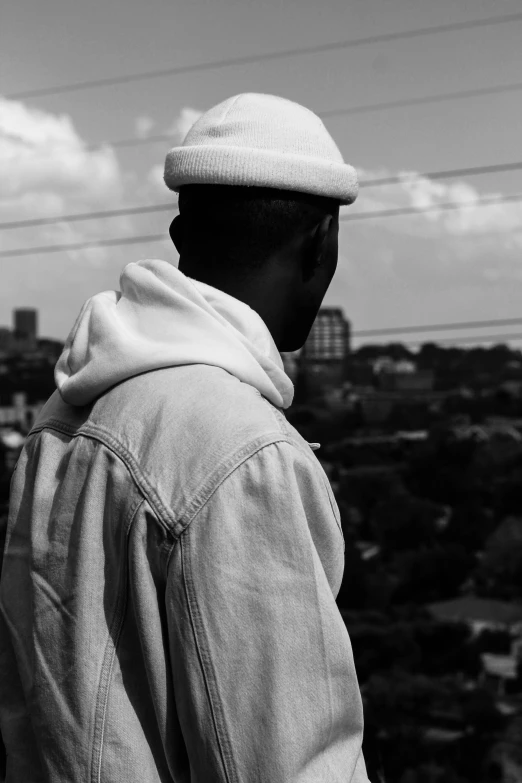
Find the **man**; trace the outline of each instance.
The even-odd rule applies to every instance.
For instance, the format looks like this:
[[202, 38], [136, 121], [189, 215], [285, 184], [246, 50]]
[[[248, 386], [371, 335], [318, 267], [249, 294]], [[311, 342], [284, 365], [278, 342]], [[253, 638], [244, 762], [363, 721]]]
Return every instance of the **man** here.
[[227, 100], [204, 114], [166, 159], [165, 183], [179, 194], [180, 215], [172, 222], [171, 235], [180, 255], [179, 269], [161, 260], [130, 263], [121, 274], [121, 291], [97, 294], [84, 305], [55, 370], [58, 391], [49, 400], [27, 440], [14, 474], [0, 594], [0, 719], [8, 755], [7, 783], [122, 783], [164, 781], [204, 783], [366, 783], [367, 777], [362, 752], [362, 707], [349, 638], [335, 602], [343, 574], [343, 542], [338, 510], [326, 477], [311, 448], [287, 422], [283, 410], [292, 403], [293, 389], [278, 353], [302, 347], [336, 269], [339, 206], [355, 200], [358, 181], [317, 116], [299, 105], [270, 95], [243, 94]]

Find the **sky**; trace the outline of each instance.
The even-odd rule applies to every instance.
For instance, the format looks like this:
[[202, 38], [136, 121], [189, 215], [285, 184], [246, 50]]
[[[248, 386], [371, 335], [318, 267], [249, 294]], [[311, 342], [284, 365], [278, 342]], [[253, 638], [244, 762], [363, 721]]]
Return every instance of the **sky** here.
[[[320, 0], [264, 0], [191, 0], [182, 4], [166, 0], [90, 0], [89, 4], [59, 0], [3, 0], [0, 22], [0, 222], [170, 202], [174, 214], [177, 199], [162, 182], [163, 162], [169, 147], [178, 144], [199, 113], [241, 91], [279, 94], [320, 113], [337, 109], [521, 82], [522, 65], [522, 20], [518, 22], [188, 73], [61, 94], [17, 99], [7, 97], [36, 88], [239, 57], [520, 12], [520, 0]], [[469, 206], [453, 211], [436, 210], [411, 216], [350, 221], [341, 224], [339, 266], [323, 304], [341, 306], [355, 330], [522, 316], [522, 202], [473, 207], [477, 199], [522, 192], [522, 171], [436, 180], [418, 176], [424, 172], [521, 161], [522, 95], [521, 91], [329, 117], [324, 121], [347, 162], [355, 166], [361, 179], [400, 174], [400, 184], [363, 189], [348, 213], [466, 201]], [[169, 212], [0, 231], [0, 251], [135, 235], [164, 233], [165, 241], [119, 247], [100, 247], [0, 259], [0, 325], [10, 326], [13, 307], [38, 307], [41, 336], [65, 339], [83, 302], [99, 291], [119, 288], [119, 275], [128, 262], [159, 257], [177, 264], [177, 255], [168, 238]], [[111, 146], [110, 140], [168, 133], [170, 141], [119, 149]], [[476, 335], [507, 332], [489, 327]]]

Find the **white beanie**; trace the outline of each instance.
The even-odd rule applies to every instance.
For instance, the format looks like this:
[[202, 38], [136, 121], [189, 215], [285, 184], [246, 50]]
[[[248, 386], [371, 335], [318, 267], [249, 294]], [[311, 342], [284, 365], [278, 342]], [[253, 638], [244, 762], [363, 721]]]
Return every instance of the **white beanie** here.
[[341, 153], [319, 117], [299, 104], [277, 96], [252, 93], [244, 93], [227, 99], [204, 113], [190, 129], [181, 146], [172, 148], [166, 156], [164, 176], [165, 184], [176, 193], [185, 184], [212, 184], [266, 187], [307, 193], [339, 200], [343, 204], [351, 204], [358, 194], [357, 173], [353, 167], [344, 163]]

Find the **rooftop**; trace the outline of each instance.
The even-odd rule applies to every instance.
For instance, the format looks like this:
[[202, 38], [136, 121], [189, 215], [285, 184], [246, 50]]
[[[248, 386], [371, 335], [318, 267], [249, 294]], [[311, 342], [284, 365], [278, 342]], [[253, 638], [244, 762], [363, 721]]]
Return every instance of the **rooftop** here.
[[429, 611], [438, 619], [443, 620], [482, 622], [509, 626], [522, 623], [522, 605], [477, 597], [472, 595], [468, 595], [447, 601], [434, 603], [428, 606]]

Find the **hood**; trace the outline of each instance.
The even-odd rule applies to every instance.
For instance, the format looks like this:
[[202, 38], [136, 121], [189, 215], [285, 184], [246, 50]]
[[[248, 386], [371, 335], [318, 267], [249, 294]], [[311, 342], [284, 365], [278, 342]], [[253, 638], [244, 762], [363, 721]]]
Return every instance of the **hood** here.
[[187, 277], [171, 264], [161, 260], [145, 260], [125, 266], [120, 279], [121, 291], [105, 291], [94, 296], [85, 303], [66, 342], [55, 369], [55, 381], [63, 400], [69, 404], [79, 406], [89, 404], [112, 386], [140, 373], [157, 369], [192, 364], [205, 364], [220, 367], [256, 389], [278, 408], [288, 408], [293, 400], [294, 387], [284, 370], [283, 362], [271, 335], [262, 318], [245, 303], [213, 287]]

